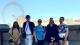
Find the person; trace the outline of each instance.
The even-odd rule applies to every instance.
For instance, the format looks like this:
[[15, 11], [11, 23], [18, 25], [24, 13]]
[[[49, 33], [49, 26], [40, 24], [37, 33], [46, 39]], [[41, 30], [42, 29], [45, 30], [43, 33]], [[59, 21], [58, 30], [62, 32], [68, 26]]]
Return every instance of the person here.
[[47, 45], [56, 45], [59, 40], [58, 29], [58, 27], [54, 22], [53, 18], [50, 18], [49, 24], [47, 25], [46, 30], [46, 37], [45, 35], [46, 42], [47, 40], [49, 44]]
[[20, 31], [21, 33], [19, 25], [17, 21], [16, 20], [13, 24], [13, 26], [11, 30], [9, 32], [10, 36], [12, 39], [12, 43], [10, 44], [15, 45], [19, 45], [20, 41], [20, 35], [21, 35]]
[[68, 27], [65, 23], [64, 25], [64, 17], [60, 17], [59, 21], [60, 23], [59, 27], [59, 31], [60, 43], [62, 45], [67, 45], [64, 43], [66, 43], [68, 36], [69, 30], [68, 32]]
[[43, 45], [45, 34], [45, 27], [41, 25], [42, 21], [41, 19], [38, 20], [38, 24], [34, 29], [34, 34], [35, 32], [34, 36], [35, 34], [35, 40], [38, 44], [39, 45]]
[[32, 45], [33, 39], [33, 30], [35, 26], [33, 22], [30, 21], [30, 15], [27, 15], [26, 18], [26, 22], [23, 23], [23, 32], [25, 32], [23, 36], [24, 38], [25, 36], [25, 45]]

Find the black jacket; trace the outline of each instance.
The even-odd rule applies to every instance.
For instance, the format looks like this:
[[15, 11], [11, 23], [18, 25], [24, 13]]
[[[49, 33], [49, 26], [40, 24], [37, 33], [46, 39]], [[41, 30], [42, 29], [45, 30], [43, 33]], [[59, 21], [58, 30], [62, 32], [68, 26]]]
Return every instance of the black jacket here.
[[49, 41], [51, 40], [51, 36], [52, 37], [59, 39], [58, 32], [58, 26], [55, 24], [54, 23], [52, 27], [49, 25], [47, 25], [46, 30], [46, 35], [45, 39]]
[[[33, 30], [35, 26], [33, 22], [29, 22], [29, 26], [32, 34], [33, 34]], [[26, 22], [24, 22], [23, 26], [23, 30], [25, 33]]]

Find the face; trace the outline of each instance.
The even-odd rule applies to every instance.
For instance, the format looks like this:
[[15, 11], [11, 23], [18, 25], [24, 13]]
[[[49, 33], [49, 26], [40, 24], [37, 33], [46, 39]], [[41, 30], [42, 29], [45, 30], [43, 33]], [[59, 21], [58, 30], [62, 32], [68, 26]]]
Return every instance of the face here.
[[50, 20], [50, 24], [53, 24], [53, 20]]
[[38, 20], [38, 25], [41, 25], [42, 21], [43, 20]]
[[53, 24], [53, 18], [50, 19], [50, 24]]
[[62, 18], [60, 18], [59, 22], [62, 23], [64, 22], [64, 19]]
[[16, 27], [18, 24], [16, 21], [13, 25]]
[[29, 17], [25, 19], [28, 21], [30, 21], [30, 17]]

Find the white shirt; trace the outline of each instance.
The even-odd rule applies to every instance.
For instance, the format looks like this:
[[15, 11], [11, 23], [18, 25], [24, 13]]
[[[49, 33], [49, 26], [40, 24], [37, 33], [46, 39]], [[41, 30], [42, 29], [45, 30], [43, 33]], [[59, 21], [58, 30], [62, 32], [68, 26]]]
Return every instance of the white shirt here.
[[26, 34], [31, 34], [31, 29], [30, 31], [29, 23], [26, 23], [26, 27], [25, 28]]
[[[67, 29], [68, 31], [68, 26], [65, 24], [60, 24], [59, 27], [59, 36], [62, 38], [64, 38], [66, 34]], [[64, 31], [61, 30], [65, 29], [64, 30]], [[64, 27], [65, 27], [65, 28], [64, 29]]]

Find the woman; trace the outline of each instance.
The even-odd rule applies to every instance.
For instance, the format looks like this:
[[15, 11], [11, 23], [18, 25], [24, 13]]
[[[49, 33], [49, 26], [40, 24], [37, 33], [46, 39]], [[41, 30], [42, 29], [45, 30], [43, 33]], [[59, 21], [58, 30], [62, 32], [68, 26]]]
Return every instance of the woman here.
[[44, 26], [41, 25], [42, 21], [40, 18], [38, 21], [38, 25], [34, 28], [35, 38], [35, 39], [38, 44], [39, 45], [43, 45], [45, 34], [44, 36], [45, 31]]
[[46, 38], [45, 36], [46, 40], [47, 42], [48, 40], [49, 45], [56, 45], [56, 41], [57, 43], [59, 41], [58, 30], [58, 26], [54, 23], [53, 18], [50, 18], [50, 21], [46, 28]]
[[21, 33], [19, 25], [17, 21], [16, 20], [13, 24], [12, 30], [9, 31], [9, 32], [11, 36], [12, 42], [11, 44], [14, 45], [19, 45], [20, 41], [20, 31]]

